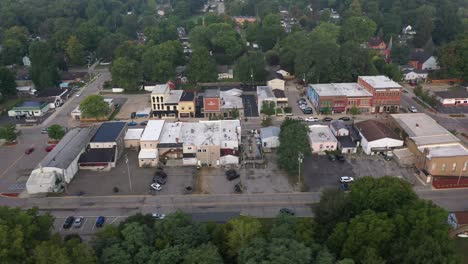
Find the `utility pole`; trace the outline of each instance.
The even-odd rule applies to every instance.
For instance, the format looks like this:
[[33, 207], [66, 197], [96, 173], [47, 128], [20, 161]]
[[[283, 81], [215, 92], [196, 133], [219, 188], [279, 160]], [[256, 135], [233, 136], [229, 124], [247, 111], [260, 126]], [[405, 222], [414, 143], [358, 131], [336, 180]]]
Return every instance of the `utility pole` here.
[[297, 184], [299, 188], [299, 192], [300, 191], [301, 183], [301, 167], [303, 160], [304, 156], [302, 152], [299, 152], [298, 157], [298, 182]]
[[133, 189], [131, 179], [129, 166], [129, 162], [127, 154], [125, 154], [125, 163], [126, 161], [128, 175], [129, 183], [130, 192], [133, 192]]
[[460, 166], [460, 171], [457, 183], [457, 186], [460, 184], [462, 172], [463, 170], [463, 166], [465, 166], [465, 164], [462, 164], [461, 168]]

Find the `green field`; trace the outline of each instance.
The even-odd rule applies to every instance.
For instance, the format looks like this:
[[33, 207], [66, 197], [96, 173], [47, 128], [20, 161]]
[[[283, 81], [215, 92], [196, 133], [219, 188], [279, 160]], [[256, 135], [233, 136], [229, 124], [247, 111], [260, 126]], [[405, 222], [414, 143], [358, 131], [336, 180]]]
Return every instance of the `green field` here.
[[466, 238], [456, 238], [455, 241], [456, 246], [456, 250], [462, 257], [462, 262], [460, 263], [468, 263], [468, 239]]

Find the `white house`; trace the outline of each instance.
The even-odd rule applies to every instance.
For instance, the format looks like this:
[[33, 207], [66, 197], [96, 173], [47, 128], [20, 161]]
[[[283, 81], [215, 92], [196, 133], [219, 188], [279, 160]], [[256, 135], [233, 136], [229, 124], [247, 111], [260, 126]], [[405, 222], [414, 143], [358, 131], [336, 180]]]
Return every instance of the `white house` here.
[[440, 69], [440, 66], [438, 65], [437, 58], [434, 56], [430, 56], [427, 60], [422, 63], [422, 69], [425, 70], [435, 70]]
[[260, 134], [262, 142], [262, 147], [265, 148], [275, 148], [279, 147], [280, 142], [279, 141], [280, 127], [269, 126], [268, 127], [264, 127], [260, 129]]
[[273, 89], [272, 90], [276, 89], [283, 90], [284, 92], [285, 88], [285, 81], [281, 79], [275, 78], [277, 79], [273, 79], [267, 82], [267, 86], [269, 86]]
[[309, 133], [308, 133], [310, 145], [312, 149], [312, 153], [322, 153], [325, 151], [333, 151], [337, 149], [338, 142], [336, 138], [333, 134], [329, 127], [324, 125], [310, 125], [309, 128]]
[[428, 76], [428, 72], [425, 70], [410, 69], [406, 69], [402, 71], [404, 80], [407, 81], [426, 81], [426, 80]]
[[345, 121], [339, 120], [335, 120], [330, 123], [330, 128], [334, 135], [338, 137], [339, 136], [349, 136], [349, 131], [344, 122]]
[[380, 153], [387, 154], [391, 153], [394, 148], [398, 148], [403, 146], [404, 141], [390, 128], [386, 125], [378, 121], [372, 120], [365, 120], [367, 121], [360, 122], [355, 125], [359, 131], [361, 138], [361, 142], [362, 150], [368, 155], [372, 155]]

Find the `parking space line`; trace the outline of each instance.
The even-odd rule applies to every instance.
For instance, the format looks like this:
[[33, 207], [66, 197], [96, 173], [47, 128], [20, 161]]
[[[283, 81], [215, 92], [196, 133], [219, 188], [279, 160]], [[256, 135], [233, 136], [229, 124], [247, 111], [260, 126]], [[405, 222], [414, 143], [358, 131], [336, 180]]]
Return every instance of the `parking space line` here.
[[83, 230], [87, 222], [88, 218], [84, 218], [84, 222], [81, 228], [79, 229], [82, 230]]
[[109, 224], [113, 224], [119, 217], [118, 216], [114, 218], [114, 220]]

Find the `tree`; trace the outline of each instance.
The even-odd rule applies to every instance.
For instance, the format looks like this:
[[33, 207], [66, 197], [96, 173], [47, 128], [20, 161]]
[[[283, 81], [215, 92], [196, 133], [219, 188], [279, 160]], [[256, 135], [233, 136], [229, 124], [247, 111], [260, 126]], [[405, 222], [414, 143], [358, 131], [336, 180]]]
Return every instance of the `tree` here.
[[315, 220], [320, 228], [317, 229], [318, 234], [318, 238], [322, 241], [327, 239], [330, 234], [338, 223], [347, 221], [350, 217], [351, 213], [351, 209], [350, 202], [347, 196], [342, 191], [335, 189], [326, 189], [322, 194], [320, 201], [314, 208]]
[[29, 50], [31, 63], [31, 69], [30, 69], [32, 81], [38, 89], [42, 89], [55, 86], [59, 83], [59, 76], [55, 59], [54, 54], [51, 47], [47, 42], [39, 41], [34, 41], [30, 46]]
[[273, 48], [277, 42], [279, 42], [286, 35], [280, 23], [280, 19], [279, 15], [273, 14], [268, 14], [262, 21], [261, 25], [258, 29], [256, 33], [256, 39], [259, 45], [263, 51], [267, 51]]
[[88, 95], [80, 104], [80, 109], [83, 117], [90, 118], [99, 118], [107, 116], [109, 114], [110, 110], [108, 103], [104, 101], [103, 97], [98, 95]]
[[235, 119], [238, 119], [240, 115], [239, 110], [236, 108], [230, 111], [230, 116]]
[[238, 263], [267, 263], [282, 264], [293, 263], [304, 264], [311, 263], [311, 249], [293, 239], [273, 238], [270, 242], [262, 238], [257, 238], [240, 252]]
[[111, 70], [112, 78], [113, 83], [117, 86], [125, 89], [131, 91], [137, 90], [139, 87], [140, 78], [141, 74], [140, 68], [138, 62], [129, 58], [125, 57], [121, 57], [114, 60], [112, 64]]
[[278, 149], [278, 163], [279, 167], [287, 171], [291, 175], [297, 175], [298, 171], [299, 163], [298, 158], [299, 152], [306, 156], [311, 152], [308, 136], [309, 131], [307, 127], [298, 120], [293, 120], [288, 118], [281, 124], [281, 130], [279, 138], [280, 142], [280, 145]]
[[58, 140], [62, 139], [65, 134], [65, 131], [62, 126], [58, 125], [59, 124], [54, 124], [48, 128], [48, 135], [51, 139]]
[[216, 246], [209, 244], [205, 244], [200, 246], [199, 247], [188, 250], [184, 258], [184, 264], [222, 264], [223, 262], [221, 255], [220, 255]]
[[16, 129], [15, 125], [11, 124], [7, 124], [2, 127], [0, 127], [0, 137], [1, 139], [5, 139], [8, 142], [14, 142], [16, 139], [19, 133]]
[[194, 50], [191, 57], [190, 61], [188, 65], [188, 70], [187, 74], [188, 78], [191, 83], [195, 84], [199, 82], [211, 82], [216, 80], [217, 78], [216, 63], [213, 57], [209, 53], [207, 49], [203, 47], [199, 47]]
[[353, 116], [359, 115], [360, 114], [360, 110], [354, 105], [349, 109], [349, 113]]
[[261, 113], [262, 113], [268, 116], [275, 115], [276, 113], [276, 106], [275, 102], [271, 101], [263, 101], [262, 104], [261, 109]]
[[236, 79], [243, 82], [247, 83], [251, 83], [252, 81], [257, 82], [264, 82], [266, 79], [268, 73], [265, 69], [266, 66], [263, 54], [259, 52], [250, 52], [246, 54], [239, 58], [235, 65], [234, 74]]
[[13, 73], [8, 69], [5, 67], [0, 67], [0, 93], [4, 96], [12, 95], [16, 94], [16, 86], [15, 77]]
[[360, 4], [359, 0], [352, 0], [351, 4], [350, 4], [349, 8], [346, 12], [346, 17], [358, 17], [362, 15], [361, 5]]
[[175, 77], [175, 67], [183, 64], [184, 57], [183, 53], [183, 49], [179, 41], [168, 41], [161, 44], [150, 47], [144, 52], [142, 61], [143, 71], [144, 76], [146, 80], [158, 82], [166, 82], [171, 79]]
[[226, 234], [227, 239], [226, 243], [227, 243], [230, 255], [234, 256], [238, 255], [240, 251], [243, 247], [247, 246], [249, 242], [259, 234], [261, 229], [261, 223], [257, 219], [245, 216], [241, 216], [236, 218], [229, 221], [228, 224]]
[[468, 34], [465, 34], [457, 39], [443, 46], [440, 50], [439, 62], [440, 62], [442, 70], [450, 77], [459, 78], [467, 80], [468, 78]]
[[353, 41], [358, 43], [362, 43], [366, 41], [371, 38], [374, 34], [377, 28], [375, 22], [368, 18], [364, 17], [351, 17], [344, 22], [341, 28], [341, 34], [343, 41]]
[[409, 48], [405, 45], [398, 44], [394, 44], [392, 48], [391, 56], [391, 61], [396, 64], [399, 65], [404, 65], [408, 63], [409, 59], [410, 52]]
[[70, 37], [67, 42], [66, 52], [71, 61], [72, 64], [77, 65], [83, 65], [84, 63], [84, 51], [84, 47], [76, 36], [70, 36]]
[[270, 50], [265, 53], [265, 59], [267, 63], [271, 66], [274, 66], [279, 64], [279, 60], [280, 61], [278, 52], [274, 50]]

